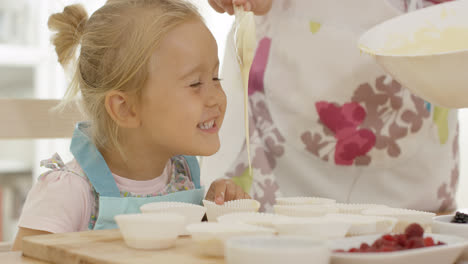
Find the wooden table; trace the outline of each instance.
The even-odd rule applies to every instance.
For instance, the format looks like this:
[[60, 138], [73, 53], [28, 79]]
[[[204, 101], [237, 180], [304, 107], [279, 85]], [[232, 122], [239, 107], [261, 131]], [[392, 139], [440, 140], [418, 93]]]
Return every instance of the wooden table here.
[[0, 263], [17, 264], [49, 264], [49, 262], [45, 262], [22, 256], [22, 252], [18, 251], [14, 251], [16, 252], [6, 252], [0, 253]]
[[127, 263], [150, 264], [158, 263], [185, 264], [225, 264], [224, 258], [212, 258], [201, 256], [198, 252], [197, 244], [192, 241], [191, 237], [180, 237], [177, 241], [175, 247], [164, 250], [140, 250], [129, 248], [124, 242], [118, 229], [113, 230], [105, 230], [55, 234], [35, 236], [27, 237], [23, 239], [23, 256], [18, 252], [1, 253], [0, 258], [0, 263], [23, 264], [74, 264], [78, 263], [95, 264], [122, 264]]

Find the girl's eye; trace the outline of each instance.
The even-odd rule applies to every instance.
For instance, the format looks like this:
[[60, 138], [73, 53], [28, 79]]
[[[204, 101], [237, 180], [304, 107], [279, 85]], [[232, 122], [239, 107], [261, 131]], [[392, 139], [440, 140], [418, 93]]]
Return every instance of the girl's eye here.
[[216, 77], [211, 80], [215, 81], [219, 81], [218, 82], [223, 80], [217, 77]]
[[200, 82], [196, 82], [198, 83], [191, 84], [190, 87], [194, 87], [195, 88], [200, 86], [201, 85], [203, 84]]

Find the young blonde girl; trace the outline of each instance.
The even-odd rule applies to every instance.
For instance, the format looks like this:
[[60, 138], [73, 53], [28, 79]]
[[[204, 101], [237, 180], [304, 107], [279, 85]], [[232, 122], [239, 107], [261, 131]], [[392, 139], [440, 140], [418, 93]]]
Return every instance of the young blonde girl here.
[[[220, 147], [218, 132], [223, 120], [226, 106], [226, 98], [218, 77], [219, 65], [216, 42], [194, 6], [182, 0], [110, 0], [88, 19], [85, 9], [80, 5], [67, 6], [62, 13], [52, 15], [49, 20], [49, 28], [57, 32], [53, 40], [61, 65], [66, 66], [72, 63], [77, 47], [81, 45], [74, 78], [66, 96], [65, 103], [79, 94], [89, 121], [77, 124], [70, 147], [74, 160], [65, 164], [57, 154], [41, 164], [52, 169], [42, 175], [29, 193], [19, 223], [19, 230], [13, 249], [21, 249], [21, 238], [29, 235], [115, 228], [114, 215], [139, 212], [139, 207], [144, 203], [162, 201], [177, 201], [200, 204], [205, 193], [200, 184], [199, 166], [194, 155], [213, 155]], [[249, 197], [242, 190], [230, 181], [218, 180], [211, 186], [206, 198], [221, 203], [228, 200]]]

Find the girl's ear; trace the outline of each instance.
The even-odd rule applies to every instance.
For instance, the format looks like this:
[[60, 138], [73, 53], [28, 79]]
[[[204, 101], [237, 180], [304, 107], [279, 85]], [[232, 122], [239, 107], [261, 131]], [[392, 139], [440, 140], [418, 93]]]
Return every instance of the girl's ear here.
[[114, 91], [107, 92], [105, 99], [105, 107], [107, 112], [112, 119], [116, 122], [118, 126], [126, 128], [135, 128], [140, 127], [141, 121], [135, 107], [134, 101], [132, 97], [120, 91]]

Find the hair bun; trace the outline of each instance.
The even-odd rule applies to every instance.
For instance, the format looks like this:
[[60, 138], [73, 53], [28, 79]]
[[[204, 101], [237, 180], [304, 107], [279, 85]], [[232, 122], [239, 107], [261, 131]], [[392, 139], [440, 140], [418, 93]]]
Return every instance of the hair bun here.
[[75, 4], [64, 7], [63, 12], [51, 15], [48, 21], [48, 26], [51, 31], [56, 31], [56, 34], [52, 37], [52, 41], [55, 46], [59, 62], [64, 66], [69, 63], [74, 56], [76, 49], [80, 42], [82, 34], [83, 35], [88, 16], [87, 12], [81, 4]]

